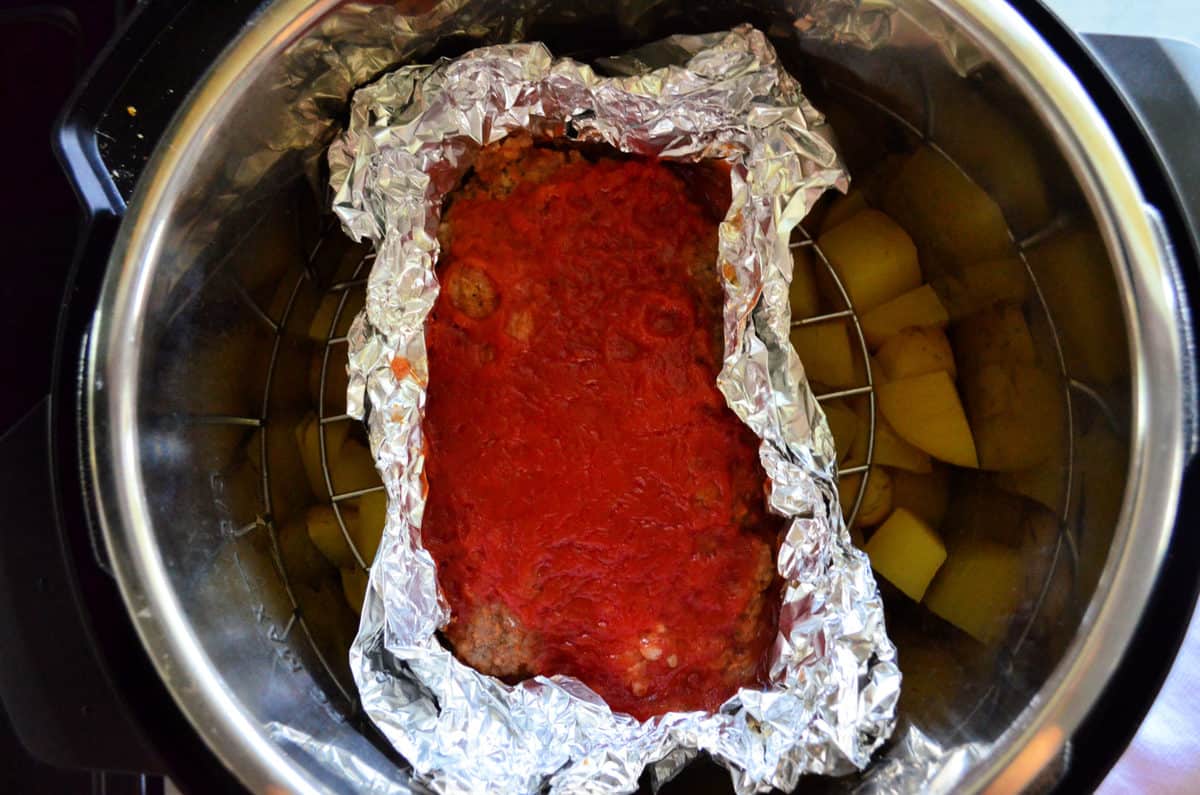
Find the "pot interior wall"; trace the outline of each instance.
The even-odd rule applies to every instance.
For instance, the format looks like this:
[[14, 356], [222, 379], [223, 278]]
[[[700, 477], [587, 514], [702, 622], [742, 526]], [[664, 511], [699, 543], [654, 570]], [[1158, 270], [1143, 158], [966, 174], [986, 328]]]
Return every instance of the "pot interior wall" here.
[[[718, 29], [748, 19], [768, 31], [801, 84], [834, 124], [854, 178], [874, 204], [896, 215], [915, 237], [928, 280], [969, 291], [979, 273], [970, 241], [995, 234], [999, 216], [1004, 245], [986, 256], [1017, 262], [1030, 278], [1019, 312], [1030, 330], [1031, 366], [1052, 375], [1053, 391], [1034, 390], [1010, 370], [1001, 372], [1000, 408], [1018, 435], [1033, 417], [1046, 454], [1016, 472], [956, 472], [944, 533], [949, 547], [983, 537], [1002, 545], [1021, 561], [1014, 618], [1004, 637], [985, 645], [883, 584], [889, 624], [905, 674], [900, 731], [913, 725], [938, 743], [990, 742], [1008, 727], [1041, 686], [1078, 630], [1107, 555], [1124, 489], [1130, 397], [1128, 343], [1112, 267], [1083, 195], [1033, 108], [983, 59], [972, 59], [964, 76], [950, 66], [943, 46], [910, 17], [893, 17], [896, 45], [873, 50], [809, 41], [771, 4], [713, 12], [669, 2], [643, 14], [598, 3], [542, 7], [526, 26], [494, 24], [498, 6], [472, 11], [497, 31], [485, 37], [462, 35], [463, 26], [443, 22], [426, 36], [378, 36], [396, 25], [382, 10], [350, 5], [329, 12], [253, 72], [217, 114], [163, 234], [146, 319], [139, 405], [143, 473], [158, 546], [196, 634], [231, 692], [255, 720], [269, 725], [297, 762], [334, 787], [338, 784], [293, 741], [302, 732], [339, 747], [395, 780], [405, 765], [359, 714], [345, 657], [358, 621], [344, 597], [342, 578], [311, 543], [304, 525], [311, 509], [370, 485], [339, 469], [331, 443], [325, 453], [330, 483], [305, 470], [314, 417], [327, 443], [331, 432], [365, 440], [344, 413], [343, 334], [361, 303], [368, 251], [344, 238], [328, 212], [321, 152], [344, 115], [348, 89], [385, 67], [509, 38], [544, 39], [555, 53], [604, 54], [672, 32]], [[926, 175], [945, 173], [973, 190], [932, 217], [905, 201], [904, 185], [929, 194], [955, 190]], [[727, 777], [701, 765], [684, 774], [683, 787], [727, 788]], [[364, 494], [338, 500], [341, 518], [370, 512]], [[913, 172], [914, 151], [950, 168]], [[421, 7], [412, 27], [418, 30], [437, 10]]]

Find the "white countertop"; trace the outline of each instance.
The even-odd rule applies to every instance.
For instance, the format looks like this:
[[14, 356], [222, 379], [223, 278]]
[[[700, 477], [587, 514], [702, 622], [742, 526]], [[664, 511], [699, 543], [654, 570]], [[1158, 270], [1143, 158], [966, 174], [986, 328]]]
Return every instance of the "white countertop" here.
[[1151, 36], [1181, 39], [1200, 46], [1200, 4], [1195, 0], [1143, 0], [1139, 2], [1128, 0], [1041, 0], [1078, 32]]

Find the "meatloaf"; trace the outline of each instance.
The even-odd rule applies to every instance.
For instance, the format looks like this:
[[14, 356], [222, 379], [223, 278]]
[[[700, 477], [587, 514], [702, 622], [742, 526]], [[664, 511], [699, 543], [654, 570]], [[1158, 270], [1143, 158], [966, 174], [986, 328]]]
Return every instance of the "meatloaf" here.
[[722, 357], [721, 287], [716, 262], [717, 225], [729, 201], [710, 188], [729, 181], [650, 159], [581, 153], [512, 137], [484, 149], [462, 187], [449, 199], [440, 231], [440, 293], [426, 329], [430, 374], [424, 424], [428, 494], [422, 532], [453, 614], [443, 636], [460, 659], [485, 673], [513, 681], [535, 675], [571, 675], [593, 688], [615, 710], [643, 718], [668, 711], [713, 710], [741, 686], [754, 684], [775, 630], [777, 519], [765, 512], [758, 440], [727, 407], [715, 384]]

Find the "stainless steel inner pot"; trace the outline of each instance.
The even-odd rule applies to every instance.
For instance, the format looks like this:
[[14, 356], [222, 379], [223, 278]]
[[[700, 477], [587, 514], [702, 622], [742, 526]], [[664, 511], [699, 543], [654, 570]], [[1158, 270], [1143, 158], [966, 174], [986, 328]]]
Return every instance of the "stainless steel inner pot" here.
[[[962, 791], [1022, 787], [1052, 767], [1119, 660], [1157, 574], [1175, 516], [1178, 489], [1189, 444], [1183, 373], [1184, 340], [1171, 265], [1129, 168], [1103, 120], [1072, 74], [1030, 27], [1005, 4], [983, 0], [910, 0], [897, 8], [853, 12], [838, 4], [757, 3], [711, 9], [686, 4], [401, 2], [391, 6], [323, 0], [275, 0], [223, 52], [175, 119], [139, 184], [114, 248], [87, 349], [86, 453], [97, 488], [98, 511], [121, 587], [144, 643], [181, 707], [222, 760], [253, 790], [336, 791], [409, 779], [404, 764], [358, 713], [345, 655], [357, 623], [338, 587], [288, 533], [311, 503], [332, 503], [339, 516], [373, 487], [341, 480], [326, 455], [325, 434], [344, 419], [339, 392], [345, 328], [359, 305], [369, 255], [343, 238], [327, 212], [321, 154], [344, 115], [350, 90], [385, 68], [507, 39], [543, 39], [557, 54], [604, 55], [672, 32], [716, 29], [749, 20], [768, 32], [809, 95], [835, 124], [853, 175], [887, 175], [888, 157], [922, 143], [988, 193], [1000, 207], [1034, 288], [1025, 310], [1039, 347], [1060, 367], [1061, 399], [1043, 410], [1063, 413], [1069, 437], [1042, 484], [1056, 520], [1024, 550], [1029, 576], [1023, 603], [999, 649], [964, 644], [929, 615], [900, 599], [889, 600], [889, 624], [906, 678], [897, 740], [866, 775], [834, 783], [838, 789], [902, 780]], [[303, 471], [297, 426], [317, 422], [324, 490]], [[321, 738], [339, 761], [332, 767], [296, 741], [302, 735]], [[857, 46], [855, 32], [890, 33], [878, 48]], [[837, 29], [849, 43], [831, 43], [804, 30]], [[1065, 281], [1057, 257], [1073, 262]]]

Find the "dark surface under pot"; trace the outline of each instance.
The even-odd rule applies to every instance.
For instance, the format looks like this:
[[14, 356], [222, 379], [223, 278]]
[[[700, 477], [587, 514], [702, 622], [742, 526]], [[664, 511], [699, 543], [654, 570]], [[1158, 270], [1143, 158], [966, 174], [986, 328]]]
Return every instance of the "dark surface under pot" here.
[[[28, 607], [29, 594], [40, 594], [36, 620], [0, 625], [6, 649], [21, 645], [11, 656], [30, 675], [15, 686], [22, 692], [18, 703], [5, 701], [23, 741], [54, 766], [42, 765], [19, 751], [10, 732], [4, 732], [0, 758], [29, 760], [12, 766], [4, 791], [145, 791], [160, 785], [148, 778], [62, 773], [52, 766], [172, 771], [189, 790], [211, 792], [235, 788], [182, 719], [154, 675], [121, 611], [122, 605], [75, 507], [59, 504], [64, 543], [45, 526], [46, 504], [59, 503], [46, 468], [34, 466], [45, 445], [55, 320], [80, 222], [70, 203], [68, 184], [54, 169], [47, 157], [27, 160], [29, 191], [11, 192], [5, 218], [19, 217], [31, 207], [54, 208], [38, 216], [37, 246], [29, 250], [7, 248], [9, 257], [18, 252], [23, 272], [40, 278], [6, 278], [0, 313], [10, 340], [33, 340], [13, 346], [4, 383], [20, 386], [6, 391], [0, 411], [0, 429], [14, 428], [0, 443], [0, 460], [5, 476], [1, 504], [26, 506], [29, 515], [9, 514], [8, 528], [41, 528], [43, 532], [5, 533], [0, 607]], [[94, 211], [92, 232], [111, 233], [139, 171], [172, 111], [216, 49], [200, 46], [143, 84], [125, 84], [121, 74], [97, 75], [92, 89], [108, 80], [108, 103], [89, 106], [85, 100], [65, 138], [68, 158], [98, 156], [111, 166], [108, 185], [98, 181], [84, 198]], [[1194, 94], [1172, 77], [1176, 62], [1189, 56], [1174, 44], [1104, 36], [1092, 42], [1113, 67], [1175, 173], [1195, 231], [1200, 214], [1200, 196], [1185, 191], [1200, 175], [1197, 151], [1187, 135], [1200, 119]], [[5, 51], [21, 61], [6, 71], [6, 95], [17, 107], [36, 108], [45, 116], [24, 129], [30, 139], [11, 151], [42, 152], [52, 118], [77, 74], [74, 64], [87, 62], [120, 12], [79, 2], [74, 27], [58, 12], [31, 23], [0, 15], [3, 25], [33, 24], [14, 35], [31, 44], [46, 35], [45, 45]], [[1078, 759], [1070, 781], [1081, 786], [1095, 782], [1133, 732], [1144, 708], [1144, 690], [1131, 690], [1128, 699], [1106, 702], [1105, 730], [1088, 742], [1088, 759]], [[192, 41], [222, 41], [234, 32], [253, 3], [231, 3], [221, 14], [189, 15], [186, 2], [178, 19], [165, 2], [144, 9], [163, 30], [179, 25], [190, 26]], [[1161, 601], [1191, 611], [1195, 576], [1166, 578]], [[70, 65], [59, 86], [40, 81], [36, 89], [18, 78], [40, 58], [48, 76]], [[703, 766], [693, 766], [669, 789], [683, 793], [714, 779]], [[126, 43], [125, 57], [149, 55], [170, 47], [155, 37]], [[1143, 678], [1165, 674], [1161, 659], [1145, 661], [1153, 669], [1133, 673]], [[63, 298], [88, 301], [86, 272], [73, 293]], [[90, 632], [68, 632], [72, 618], [89, 622]], [[96, 649], [107, 662], [94, 670], [85, 660]], [[104, 260], [85, 251], [79, 262], [93, 265]], [[58, 578], [52, 573], [67, 559], [71, 571]], [[120, 697], [100, 693], [115, 681]], [[1135, 167], [1149, 171], [1156, 164], [1135, 159]], [[1177, 615], [1158, 631], [1181, 626]], [[151, 677], [132, 686], [130, 674]], [[68, 693], [62, 682], [79, 686], [79, 692]], [[74, 367], [69, 356], [58, 366]], [[15, 689], [5, 681], [5, 698]], [[53, 609], [61, 618], [46, 620]], [[27, 241], [30, 229], [18, 230]]]

